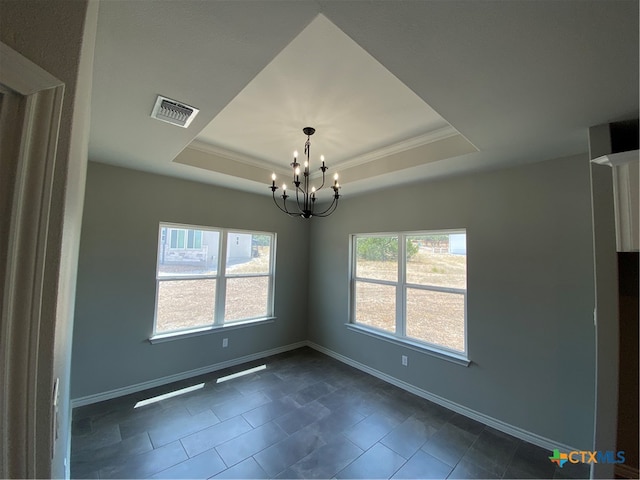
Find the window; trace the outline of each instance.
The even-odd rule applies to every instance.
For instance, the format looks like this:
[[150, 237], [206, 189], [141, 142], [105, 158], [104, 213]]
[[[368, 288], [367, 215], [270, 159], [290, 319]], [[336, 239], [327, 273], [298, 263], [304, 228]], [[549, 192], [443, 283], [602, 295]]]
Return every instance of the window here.
[[271, 317], [273, 313], [273, 279], [275, 248], [275, 234], [166, 224], [160, 224], [156, 281], [157, 287], [154, 335], [198, 329]]
[[451, 231], [352, 235], [351, 322], [412, 343], [417, 342], [440, 351], [466, 355], [466, 232], [462, 230]]
[[[170, 235], [169, 249], [198, 249], [202, 248], [202, 237], [203, 231], [201, 230], [186, 229], [168, 228]], [[186, 244], [184, 243], [186, 238]]]

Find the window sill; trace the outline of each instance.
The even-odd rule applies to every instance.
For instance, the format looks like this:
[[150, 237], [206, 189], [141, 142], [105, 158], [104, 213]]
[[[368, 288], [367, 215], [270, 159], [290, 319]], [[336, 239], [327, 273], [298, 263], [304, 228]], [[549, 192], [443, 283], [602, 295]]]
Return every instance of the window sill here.
[[345, 326], [349, 329], [353, 331], [371, 336], [378, 339], [382, 340], [425, 354], [466, 367], [470, 365], [471, 361], [463, 354], [458, 354], [444, 350], [442, 350], [405, 338], [398, 337], [394, 335], [360, 325], [346, 322]]
[[255, 319], [230, 323], [222, 325], [216, 325], [200, 328], [167, 333], [159, 334], [152, 336], [147, 340], [152, 344], [162, 343], [166, 342], [176, 340], [226, 331], [257, 325], [260, 325], [274, 322], [276, 317], [266, 317]]

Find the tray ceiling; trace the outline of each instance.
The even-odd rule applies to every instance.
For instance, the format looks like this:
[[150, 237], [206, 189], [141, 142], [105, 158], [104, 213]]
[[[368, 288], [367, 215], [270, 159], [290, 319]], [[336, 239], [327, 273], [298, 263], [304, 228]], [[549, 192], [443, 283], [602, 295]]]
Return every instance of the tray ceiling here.
[[[101, 2], [95, 52], [89, 156], [92, 160], [266, 194], [272, 170], [285, 175], [294, 149], [302, 151], [305, 125], [318, 129], [312, 140], [313, 155], [324, 154], [332, 171], [340, 170], [344, 195], [412, 181], [548, 159], [587, 152], [587, 130], [590, 126], [638, 116], [638, 4], [635, 0], [568, 2], [547, 1], [485, 2], [456, 0], [444, 2], [332, 1], [169, 1], [126, 0]], [[149, 118], [156, 96], [163, 95], [201, 110], [187, 130]]]

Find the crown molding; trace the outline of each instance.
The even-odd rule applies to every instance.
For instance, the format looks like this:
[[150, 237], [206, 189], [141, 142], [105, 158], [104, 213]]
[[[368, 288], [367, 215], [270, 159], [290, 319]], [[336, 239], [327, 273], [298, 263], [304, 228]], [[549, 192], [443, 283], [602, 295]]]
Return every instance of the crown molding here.
[[[255, 167], [267, 170], [271, 170], [279, 167], [274, 167], [272, 163], [268, 161], [240, 153], [223, 147], [198, 140], [193, 140], [186, 148], [221, 157]], [[286, 172], [283, 168], [278, 170], [282, 173]]]
[[354, 157], [349, 160], [340, 163], [339, 167], [344, 170], [356, 166], [367, 163], [392, 155], [420, 147], [424, 145], [448, 138], [460, 134], [457, 130], [451, 126], [446, 126], [409, 139], [405, 140], [380, 148], [371, 151]]
[[633, 161], [637, 161], [640, 157], [640, 151], [636, 149], [637, 150], [633, 150], [616, 153], [612, 153], [595, 158], [590, 161], [593, 163], [603, 165], [612, 166], [610, 167], [623, 165], [629, 163]]
[[[339, 168], [342, 170], [374, 161], [392, 155], [416, 148], [431, 143], [461, 134], [451, 126], [446, 126], [409, 139], [398, 142], [357, 156], [333, 166], [334, 169]], [[247, 155], [216, 145], [215, 145], [195, 139], [186, 147], [195, 150], [208, 154], [239, 162], [248, 165], [266, 170], [273, 170], [276, 174], [285, 176], [290, 175], [290, 171], [275, 165], [272, 162]], [[318, 172], [311, 173], [311, 178], [316, 178], [322, 175]]]

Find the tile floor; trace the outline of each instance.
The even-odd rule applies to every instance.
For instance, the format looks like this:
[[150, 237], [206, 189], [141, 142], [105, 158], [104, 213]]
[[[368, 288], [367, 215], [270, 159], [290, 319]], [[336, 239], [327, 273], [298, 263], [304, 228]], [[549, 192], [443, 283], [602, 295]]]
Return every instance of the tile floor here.
[[[308, 348], [303, 348], [225, 370], [73, 410], [71, 478], [402, 478], [588, 478], [588, 470], [581, 465], [566, 465], [560, 470], [547, 459], [551, 452], [510, 436], [416, 396]], [[135, 409], [136, 402], [203, 383], [202, 388]], [[267, 368], [217, 384], [218, 378], [263, 365]]]

